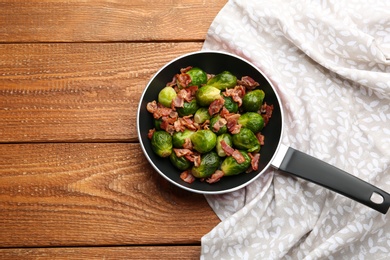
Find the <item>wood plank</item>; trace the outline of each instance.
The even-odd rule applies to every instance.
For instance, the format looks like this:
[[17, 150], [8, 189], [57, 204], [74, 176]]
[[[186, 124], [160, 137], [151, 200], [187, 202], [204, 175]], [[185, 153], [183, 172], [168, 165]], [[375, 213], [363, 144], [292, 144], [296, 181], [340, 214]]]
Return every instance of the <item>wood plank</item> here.
[[189, 259], [200, 259], [200, 246], [152, 246], [138, 247], [84, 247], [62, 248], [40, 248], [6, 249], [0, 249], [0, 259], [22, 259], [26, 260], [31, 259], [54, 259], [58, 260], [65, 259], [87, 259], [91, 260], [96, 259], [162, 259], [178, 259], [182, 260]]
[[199, 244], [202, 236], [210, 231], [219, 221], [203, 196], [185, 191], [169, 183], [155, 172], [145, 158], [138, 144], [118, 143], [66, 143], [62, 144], [0, 144], [0, 247], [40, 247], [63, 246], [95, 246], [104, 245]]
[[148, 81], [159, 68], [172, 59], [188, 52], [200, 50], [202, 43], [97, 43], [61, 44], [0, 44], [0, 119], [0, 142], [85, 141], [110, 141], [114, 140], [129, 141], [137, 141], [136, 122], [136, 112], [140, 96]]
[[78, 0], [68, 1], [4, 1], [0, 1], [0, 42], [64, 42], [101, 41], [105, 42], [114, 41], [162, 41], [203, 40], [211, 23], [227, 0], [206, 0], [202, 1], [194, 0], [167, 0], [163, 1], [159, 0], [105, 1]]

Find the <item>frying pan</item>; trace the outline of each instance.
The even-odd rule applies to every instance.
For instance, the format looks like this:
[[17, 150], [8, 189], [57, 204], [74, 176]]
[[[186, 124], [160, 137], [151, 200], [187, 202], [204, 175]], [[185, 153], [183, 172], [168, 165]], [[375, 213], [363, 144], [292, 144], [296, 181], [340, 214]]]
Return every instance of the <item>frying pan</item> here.
[[[320, 160], [290, 147], [281, 144], [283, 129], [283, 113], [282, 104], [275, 89], [272, 84], [262, 72], [251, 63], [238, 56], [223, 52], [209, 51], [200, 51], [187, 54], [170, 61], [156, 73], [145, 88], [140, 100], [137, 115], [137, 125], [138, 135], [141, 147], [147, 159], [157, 172], [169, 181], [181, 188], [192, 192], [204, 194], [220, 194], [234, 191], [248, 185], [265, 172], [266, 168], [273, 167], [322, 186], [357, 201], [382, 213], [386, 214], [390, 205], [390, 194], [362, 180]], [[152, 151], [151, 143], [147, 136], [148, 130], [154, 127], [152, 116], [146, 109], [147, 103], [153, 100], [157, 100], [158, 92], [170, 82], [175, 74], [179, 73], [180, 69], [188, 66], [199, 67], [208, 73], [217, 74], [226, 70], [231, 72], [239, 78], [243, 76], [249, 76], [260, 83], [260, 87], [265, 93], [265, 102], [274, 106], [272, 117], [267, 125], [262, 131], [265, 138], [265, 144], [261, 149], [261, 153], [258, 170], [254, 172], [234, 176], [224, 177], [218, 182], [211, 184], [206, 182], [196, 181], [190, 184], [183, 181], [179, 177], [181, 172], [174, 167], [167, 158], [161, 158]]]

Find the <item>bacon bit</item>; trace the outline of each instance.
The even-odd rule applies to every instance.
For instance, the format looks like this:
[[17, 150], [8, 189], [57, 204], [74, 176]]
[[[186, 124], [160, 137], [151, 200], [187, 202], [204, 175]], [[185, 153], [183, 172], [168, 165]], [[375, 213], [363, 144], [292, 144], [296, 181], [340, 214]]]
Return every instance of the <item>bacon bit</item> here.
[[156, 100], [151, 101], [153, 102], [148, 102], [146, 107], [148, 112], [152, 113], [152, 114], [156, 112], [158, 108], [158, 106]]
[[197, 128], [194, 122], [191, 117], [193, 116], [191, 115], [189, 116], [185, 116], [181, 118], [179, 118], [179, 122], [180, 120], [182, 125], [183, 124], [187, 129], [195, 131], [197, 130]]
[[185, 138], [183, 145], [183, 148], [192, 150], [193, 148], [193, 146], [190, 138]]
[[211, 117], [212, 116], [215, 114], [219, 113], [219, 112], [222, 108], [224, 105], [225, 101], [222, 96], [218, 99], [213, 101], [209, 106], [208, 111]]
[[234, 150], [233, 154], [232, 152], [232, 156], [237, 162], [237, 163], [241, 164], [241, 163], [245, 162], [245, 158], [238, 150]]
[[264, 102], [260, 109], [261, 114], [264, 120], [264, 126], [266, 126], [268, 124], [269, 120], [272, 116], [273, 111], [274, 107], [273, 105], [268, 105], [266, 104], [268, 103]]
[[195, 98], [197, 90], [198, 90], [198, 86], [190, 86], [186, 88], [186, 91], [189, 92], [193, 100], [194, 97]]
[[189, 155], [192, 155], [193, 153], [194, 152], [189, 149], [183, 148], [173, 148], [174, 151], [177, 157], [181, 157]]
[[216, 76], [215, 75], [215, 74], [207, 74], [207, 81]]
[[227, 127], [230, 133], [235, 134], [239, 133], [242, 125], [238, 124], [238, 120], [240, 116], [240, 114], [230, 113], [229, 115], [225, 117], [227, 121]]
[[220, 170], [216, 170], [207, 180], [206, 178], [206, 182], [211, 184], [212, 183], [218, 182], [224, 175], [224, 172]]
[[188, 161], [193, 162], [196, 167], [200, 165], [201, 161], [201, 154], [195, 151], [194, 150], [191, 154], [187, 154], [183, 156], [188, 160]]
[[185, 88], [190, 84], [192, 80], [191, 81], [191, 77], [188, 74], [184, 73], [180, 73], [182, 74], [177, 74], [176, 76], [177, 80], [177, 84], [182, 87]]
[[235, 125], [229, 130], [231, 134], [238, 134], [240, 131], [242, 126], [241, 124], [237, 124]]
[[213, 130], [216, 132], [218, 132], [221, 128], [227, 124], [227, 120], [224, 118], [219, 118], [217, 122], [213, 125]]
[[232, 97], [233, 101], [237, 102], [239, 107], [242, 105], [242, 99], [244, 96], [246, 92], [246, 91], [245, 87], [241, 85], [238, 85], [233, 88], [227, 89], [223, 93], [224, 96], [228, 96]]
[[171, 104], [171, 109], [175, 109], [177, 107], [184, 107], [184, 99], [178, 96], [176, 96], [173, 100]]
[[260, 144], [260, 145], [264, 145], [264, 141], [265, 139], [264, 135], [263, 135], [260, 133], [256, 133], [256, 137], [258, 140]]
[[158, 119], [164, 116], [169, 116], [171, 114], [172, 110], [171, 108], [164, 107], [163, 105], [159, 104], [157, 104], [157, 108], [153, 113], [153, 117], [156, 119]]
[[233, 154], [234, 150], [234, 149], [223, 140], [220, 141], [221, 147], [226, 154], [227, 156], [231, 156]]
[[253, 153], [248, 153], [249, 157], [250, 155], [251, 161], [251, 170], [255, 171], [258, 170], [258, 165], [260, 157], [260, 153], [256, 153], [252, 154]]
[[203, 129], [207, 129], [208, 131], [210, 123], [210, 120], [207, 119], [201, 126], [200, 124], [200, 128]]
[[194, 159], [194, 165], [195, 167], [199, 167], [201, 163], [201, 155], [199, 154], [195, 154], [193, 155]]
[[190, 184], [194, 182], [195, 181], [195, 177], [190, 173], [187, 171], [185, 171], [180, 174], [180, 178], [185, 182]]
[[187, 102], [188, 102], [192, 101], [194, 97], [192, 96], [191, 91], [192, 90], [182, 89], [177, 93], [177, 98], [180, 98], [186, 101]]
[[153, 129], [149, 129], [148, 134], [149, 135], [147, 135], [149, 139], [152, 139], [153, 135], [156, 130], [155, 128], [151, 128]]
[[168, 125], [165, 130], [167, 132], [171, 135], [173, 135], [175, 133], [175, 129], [173, 125]]
[[181, 68], [180, 71], [181, 73], [185, 73], [192, 69], [194, 67], [191, 66], [189, 66], [185, 68]]
[[248, 76], [244, 76], [240, 79], [242, 80], [237, 80], [237, 83], [244, 86], [245, 87], [249, 90], [252, 90], [259, 86], [260, 84], [250, 77]]
[[220, 113], [220, 115], [221, 117], [226, 118], [230, 116], [231, 114], [227, 109], [226, 107], [223, 107]]

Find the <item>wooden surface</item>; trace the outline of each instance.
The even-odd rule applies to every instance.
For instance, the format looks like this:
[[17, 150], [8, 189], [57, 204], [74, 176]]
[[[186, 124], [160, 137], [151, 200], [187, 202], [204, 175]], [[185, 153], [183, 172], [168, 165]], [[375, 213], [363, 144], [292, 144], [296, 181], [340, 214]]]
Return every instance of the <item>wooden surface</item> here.
[[0, 1], [0, 259], [198, 259], [200, 254], [200, 238], [218, 224], [219, 220], [202, 195], [190, 193], [174, 186], [158, 175], [148, 163], [139, 146], [136, 129], [136, 112], [140, 95], [149, 80], [160, 67], [173, 58], [188, 52], [200, 50], [211, 22], [227, 0], [191, 0], [151, 1], [133, 0], [122, 1]]

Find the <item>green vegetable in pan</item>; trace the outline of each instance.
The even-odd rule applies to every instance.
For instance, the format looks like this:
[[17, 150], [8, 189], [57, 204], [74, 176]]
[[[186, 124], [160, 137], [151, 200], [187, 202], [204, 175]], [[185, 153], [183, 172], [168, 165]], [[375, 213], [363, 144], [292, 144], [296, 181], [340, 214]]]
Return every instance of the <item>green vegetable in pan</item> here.
[[194, 117], [194, 122], [199, 124], [203, 124], [206, 120], [210, 120], [210, 115], [207, 108], [203, 107], [201, 107], [195, 112]]
[[172, 152], [172, 138], [170, 134], [165, 131], [155, 131], [153, 135], [151, 141], [152, 149], [158, 156], [163, 157], [168, 157]]
[[183, 144], [185, 143], [186, 139], [191, 137], [195, 132], [187, 129], [186, 129], [182, 132], [175, 132], [172, 137], [172, 141], [173, 147], [178, 148], [183, 148]]
[[250, 129], [246, 128], [241, 128], [240, 132], [238, 134], [234, 134], [232, 140], [233, 138], [233, 144], [236, 148], [247, 151], [248, 152], [258, 152], [260, 149], [260, 144], [257, 138], [253, 132]]
[[178, 157], [175, 152], [172, 152], [170, 156], [169, 157], [170, 160], [173, 165], [180, 170], [185, 170], [190, 168], [192, 164], [191, 162], [187, 160], [184, 156], [182, 157]]
[[245, 159], [246, 160], [242, 163], [238, 163], [234, 158], [230, 156], [225, 158], [221, 165], [221, 169], [224, 173], [224, 176], [227, 176], [236, 175], [246, 171], [251, 164], [251, 159], [248, 154], [244, 151], [238, 151], [242, 154]]
[[164, 106], [169, 108], [170, 107], [171, 107], [172, 100], [176, 98], [177, 95], [175, 90], [171, 87], [170, 86], [166, 86], [159, 92], [158, 97], [158, 102], [162, 104]]
[[199, 107], [195, 99], [191, 100], [193, 101], [188, 102], [184, 102], [184, 106], [182, 107], [177, 108], [177, 113], [178, 111], [179, 116], [183, 117], [184, 116], [192, 115], [193, 114], [197, 111]]
[[208, 79], [207, 85], [213, 86], [221, 90], [223, 90], [227, 88], [232, 88], [236, 86], [237, 82], [237, 77], [231, 73], [227, 71], [221, 72], [223, 73], [218, 74], [209, 80]]
[[232, 140], [232, 136], [230, 134], [226, 133], [223, 134], [218, 136], [217, 135], [217, 140], [216, 149], [218, 156], [223, 157], [227, 156], [226, 155], [225, 151], [222, 148], [221, 141], [224, 140], [226, 144], [230, 146], [231, 148], [233, 145]]
[[250, 129], [253, 133], [257, 133], [261, 131], [264, 126], [264, 120], [262, 116], [258, 113], [254, 112], [248, 112], [243, 114], [239, 117], [238, 122], [240, 124], [244, 127]]
[[196, 99], [199, 105], [202, 106], [206, 106], [210, 105], [213, 101], [219, 99], [220, 97], [220, 93], [221, 91], [217, 88], [212, 86], [206, 85], [200, 88], [199, 88], [196, 94]]
[[191, 170], [192, 175], [197, 178], [204, 178], [208, 177], [214, 173], [218, 168], [220, 164], [220, 158], [215, 151], [211, 151], [207, 153], [206, 153], [201, 156], [201, 162], [199, 166], [197, 167], [194, 166]]
[[216, 141], [217, 137], [215, 133], [214, 134], [211, 130], [203, 129], [205, 130], [200, 130], [196, 131], [192, 136], [191, 134], [191, 139], [193, 146], [193, 148], [197, 151], [201, 153], [206, 153], [212, 150], [216, 145]]
[[260, 108], [263, 102], [265, 95], [264, 91], [259, 89], [255, 89], [255, 90], [248, 92], [244, 95], [242, 102], [243, 102], [242, 105], [243, 109], [247, 112], [257, 112]]
[[195, 86], [200, 86], [207, 83], [207, 75], [202, 69], [195, 67], [193, 69], [192, 67], [189, 71], [185, 72], [190, 76], [191, 80], [190, 86], [197, 85]]

